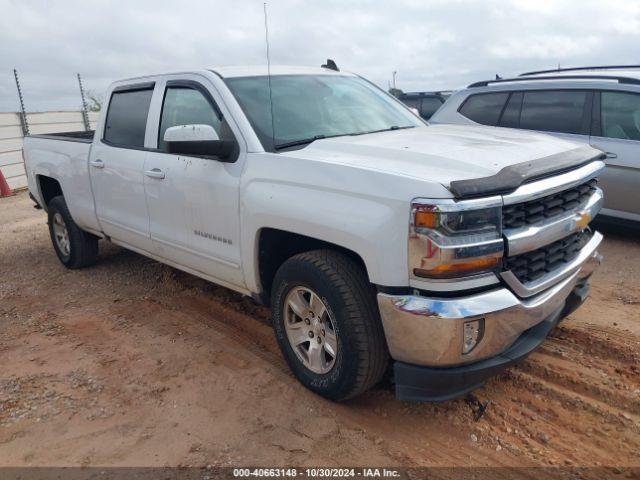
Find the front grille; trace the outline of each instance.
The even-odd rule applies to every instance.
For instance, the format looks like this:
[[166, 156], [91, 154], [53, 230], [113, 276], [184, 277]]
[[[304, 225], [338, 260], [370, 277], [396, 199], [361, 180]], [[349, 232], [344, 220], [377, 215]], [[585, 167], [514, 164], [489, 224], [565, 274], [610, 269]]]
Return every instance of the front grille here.
[[505, 270], [510, 270], [518, 279], [523, 284], [536, 280], [545, 274], [553, 271], [574, 259], [578, 254], [580, 250], [588, 241], [591, 235], [588, 230], [584, 230], [568, 236], [563, 239], [550, 244], [533, 251], [511, 257], [506, 257], [503, 262], [503, 266]]
[[586, 201], [592, 195], [596, 188], [596, 179], [592, 179], [585, 183], [570, 189], [534, 200], [513, 205], [508, 205], [503, 207], [502, 221], [504, 229], [516, 228], [532, 224], [574, 209]]

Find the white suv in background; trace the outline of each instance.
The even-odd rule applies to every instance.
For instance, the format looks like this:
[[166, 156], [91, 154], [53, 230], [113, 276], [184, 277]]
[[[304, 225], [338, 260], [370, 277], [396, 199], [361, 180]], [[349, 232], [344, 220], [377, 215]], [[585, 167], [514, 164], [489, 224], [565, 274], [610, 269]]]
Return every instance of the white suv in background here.
[[477, 82], [455, 93], [430, 119], [430, 123], [477, 124], [541, 131], [576, 141], [583, 142], [606, 152], [606, 169], [599, 181], [605, 193], [605, 203], [601, 213], [608, 220], [640, 222], [640, 66], [607, 66], [603, 67], [587, 67], [531, 72], [513, 78]]

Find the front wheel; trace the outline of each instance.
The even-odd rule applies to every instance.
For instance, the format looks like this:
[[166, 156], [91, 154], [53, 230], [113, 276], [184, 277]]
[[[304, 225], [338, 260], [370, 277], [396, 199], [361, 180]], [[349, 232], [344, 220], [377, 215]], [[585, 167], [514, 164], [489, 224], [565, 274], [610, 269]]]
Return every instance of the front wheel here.
[[350, 258], [338, 252], [327, 250], [317, 250], [296, 255], [286, 261], [276, 273], [272, 291], [273, 325], [278, 343], [289, 366], [298, 380], [309, 389], [331, 400], [343, 400], [354, 397], [370, 388], [382, 378], [388, 363], [388, 352], [375, 298], [375, 291], [368, 281], [363, 268]]
[[58, 258], [63, 265], [68, 268], [73, 269], [85, 267], [95, 263], [98, 255], [98, 238], [80, 229], [76, 224], [71, 216], [63, 196], [58, 196], [51, 199], [47, 207], [48, 213], [48, 221], [51, 240]]

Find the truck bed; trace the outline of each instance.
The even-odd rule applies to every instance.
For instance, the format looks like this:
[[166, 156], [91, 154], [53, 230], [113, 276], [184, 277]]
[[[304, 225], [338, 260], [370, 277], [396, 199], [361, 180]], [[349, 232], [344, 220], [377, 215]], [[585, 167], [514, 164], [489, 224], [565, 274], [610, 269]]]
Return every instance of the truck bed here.
[[95, 131], [96, 130], [90, 130], [88, 131], [77, 131], [45, 134], [29, 135], [31, 137], [41, 138], [45, 138], [55, 140], [72, 141], [86, 143], [92, 143]]
[[29, 135], [24, 138], [24, 157], [29, 189], [40, 205], [45, 205], [40, 184], [40, 177], [48, 177], [58, 184], [65, 197], [67, 205], [75, 221], [80, 227], [91, 231], [100, 230], [95, 213], [95, 208], [90, 179], [88, 161], [92, 146], [92, 140], [93, 132], [88, 131], [35, 135]]

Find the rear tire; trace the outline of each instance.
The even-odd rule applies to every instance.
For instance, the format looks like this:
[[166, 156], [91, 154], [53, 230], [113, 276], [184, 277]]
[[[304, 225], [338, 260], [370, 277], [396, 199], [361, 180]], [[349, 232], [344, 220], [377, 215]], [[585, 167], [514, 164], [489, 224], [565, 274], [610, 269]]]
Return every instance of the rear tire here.
[[[316, 250], [295, 255], [282, 264], [276, 274], [272, 290], [273, 325], [277, 341], [292, 372], [304, 386], [326, 398], [338, 401], [355, 397], [377, 384], [385, 373], [389, 357], [375, 296], [375, 290], [369, 282], [362, 267], [346, 255], [330, 250]], [[321, 357], [318, 361], [318, 347], [321, 351]]]
[[72, 269], [82, 268], [93, 264], [96, 262], [98, 254], [98, 238], [95, 236], [80, 229], [76, 224], [71, 216], [63, 196], [56, 196], [48, 203], [48, 222], [51, 239], [54, 249], [61, 263], [66, 267]]

